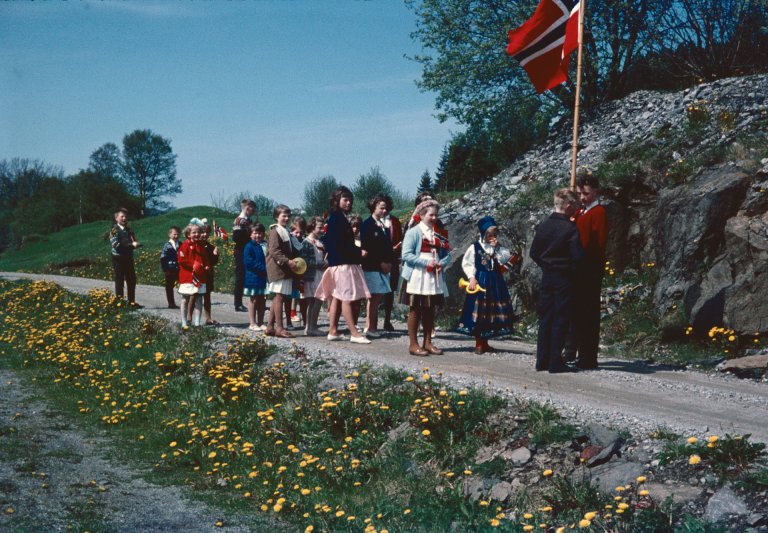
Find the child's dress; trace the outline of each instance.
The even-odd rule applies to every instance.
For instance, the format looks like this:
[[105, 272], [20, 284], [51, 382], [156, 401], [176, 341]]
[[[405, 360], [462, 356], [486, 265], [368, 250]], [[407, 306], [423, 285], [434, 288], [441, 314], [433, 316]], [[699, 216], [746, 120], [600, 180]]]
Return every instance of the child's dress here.
[[[443, 268], [449, 260], [449, 245], [446, 239], [424, 223], [421, 222], [408, 231], [411, 235], [404, 239], [403, 252], [403, 261], [408, 268], [403, 268], [403, 276], [406, 280], [406, 304], [412, 307], [431, 307], [443, 305], [445, 296], [448, 292], [443, 273]], [[441, 268], [431, 269], [426, 267], [433, 259], [439, 262]], [[412, 242], [417, 239], [417, 243]]]
[[179, 275], [179, 293], [183, 295], [200, 294], [204, 294], [207, 289], [206, 284], [210, 263], [207, 252], [202, 244], [192, 242], [191, 240], [187, 239], [180, 245], [178, 253]]
[[325, 267], [325, 254], [323, 245], [319, 240], [315, 240], [308, 235], [302, 243], [301, 256], [307, 263], [307, 269], [304, 274], [303, 293], [303, 298], [313, 298], [322, 278]]
[[249, 241], [246, 245], [243, 252], [243, 258], [245, 269], [244, 296], [252, 296], [265, 295], [267, 282], [266, 263], [266, 259], [264, 249], [261, 244], [254, 241]]
[[478, 239], [469, 248], [463, 257], [462, 268], [467, 278], [475, 277], [480, 287], [486, 290], [472, 294], [467, 293], [457, 332], [486, 339], [511, 334], [514, 318], [511, 299], [503, 273], [503, 266], [509, 261], [511, 254], [506, 248], [494, 247]]

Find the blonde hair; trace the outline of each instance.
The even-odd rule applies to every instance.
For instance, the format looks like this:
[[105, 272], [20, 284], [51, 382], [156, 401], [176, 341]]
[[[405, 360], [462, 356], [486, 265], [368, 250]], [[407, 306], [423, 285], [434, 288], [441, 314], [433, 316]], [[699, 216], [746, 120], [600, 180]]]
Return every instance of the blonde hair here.
[[559, 188], [554, 193], [554, 203], [555, 209], [560, 210], [564, 210], [570, 205], [579, 203], [579, 198], [576, 192], [573, 191], [568, 188]]

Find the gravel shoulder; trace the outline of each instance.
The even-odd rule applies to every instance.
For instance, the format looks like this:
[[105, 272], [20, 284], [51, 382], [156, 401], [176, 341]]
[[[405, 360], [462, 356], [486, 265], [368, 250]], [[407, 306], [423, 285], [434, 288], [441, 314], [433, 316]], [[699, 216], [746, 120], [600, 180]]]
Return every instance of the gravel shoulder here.
[[[513, 341], [498, 341], [493, 343], [500, 353], [477, 356], [471, 353], [473, 343], [471, 339], [451, 333], [439, 332], [434, 343], [445, 350], [445, 355], [418, 359], [407, 353], [407, 340], [404, 325], [400, 324], [396, 332], [369, 345], [353, 345], [348, 342], [330, 342], [323, 338], [299, 336], [293, 340], [272, 339], [275, 344], [289, 348], [294, 342], [310, 356], [320, 356], [347, 365], [364, 363], [397, 367], [417, 373], [427, 366], [433, 376], [442, 373], [443, 379], [456, 386], [475, 385], [511, 397], [552, 403], [564, 415], [585, 423], [593, 422], [624, 429], [641, 436], [662, 426], [685, 435], [723, 434], [751, 434], [754, 441], [768, 442], [768, 426], [765, 422], [765, 407], [768, 403], [768, 384], [738, 379], [729, 375], [714, 374], [649, 365], [600, 356], [601, 369], [597, 371], [553, 375], [534, 371], [534, 345]], [[221, 328], [233, 335], [246, 333], [247, 315], [233, 311], [231, 295], [213, 293], [213, 316], [222, 323]], [[55, 282], [69, 290], [84, 293], [95, 287], [112, 288], [111, 282], [73, 277], [3, 272], [0, 277], [11, 279], [43, 279]], [[178, 312], [166, 309], [163, 287], [138, 285], [137, 300], [147, 307], [142, 312], [154, 313], [178, 321]]]

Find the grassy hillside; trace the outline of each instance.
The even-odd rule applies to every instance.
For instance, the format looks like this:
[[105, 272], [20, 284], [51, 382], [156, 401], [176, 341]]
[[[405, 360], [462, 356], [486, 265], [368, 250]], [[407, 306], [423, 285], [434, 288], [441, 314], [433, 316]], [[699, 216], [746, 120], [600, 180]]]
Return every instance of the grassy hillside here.
[[[0, 271], [21, 271], [70, 275], [103, 279], [112, 279], [108, 234], [112, 222], [107, 220], [69, 227], [51, 235], [37, 236], [26, 241], [19, 250], [8, 250], [0, 256]], [[161, 285], [163, 279], [159, 264], [159, 255], [167, 236], [168, 227], [172, 225], [182, 227], [193, 217], [207, 218], [209, 222], [216, 220], [230, 233], [233, 215], [208, 206], [196, 206], [178, 209], [165, 214], [140, 220], [129, 222], [143, 246], [134, 253], [139, 283]], [[232, 246], [231, 241], [221, 246], [221, 259], [216, 271], [216, 289], [221, 292], [231, 292], [233, 283]], [[267, 227], [272, 221], [269, 216], [259, 218]]]

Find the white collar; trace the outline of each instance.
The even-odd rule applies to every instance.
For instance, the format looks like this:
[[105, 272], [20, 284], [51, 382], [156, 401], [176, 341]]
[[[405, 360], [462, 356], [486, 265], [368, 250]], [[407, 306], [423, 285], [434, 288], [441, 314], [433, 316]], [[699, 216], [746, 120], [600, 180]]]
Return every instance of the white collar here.
[[170, 238], [168, 242], [173, 246], [174, 250], [177, 250], [179, 245], [178, 241], [175, 241], [171, 239]]
[[582, 214], [585, 213], [594, 207], [598, 205], [599, 205], [599, 198], [596, 198], [593, 202], [588, 205], [583, 209]]
[[286, 228], [276, 223], [271, 225], [270, 228], [274, 228], [282, 241], [291, 242], [291, 236]]
[[427, 225], [422, 221], [420, 221], [418, 225], [424, 235], [430, 238], [434, 236], [434, 228]]

